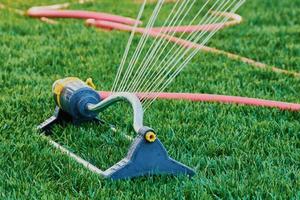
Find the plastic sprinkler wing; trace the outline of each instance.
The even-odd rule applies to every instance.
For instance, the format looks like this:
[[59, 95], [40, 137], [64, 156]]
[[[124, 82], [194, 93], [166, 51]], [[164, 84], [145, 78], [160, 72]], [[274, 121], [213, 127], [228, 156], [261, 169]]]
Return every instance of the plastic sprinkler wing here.
[[119, 101], [126, 101], [132, 106], [133, 112], [133, 128], [137, 135], [132, 144], [126, 157], [108, 169], [103, 171], [70, 151], [54, 141], [50, 139], [50, 143], [55, 147], [84, 166], [88, 169], [100, 175], [105, 178], [118, 179], [131, 178], [139, 176], [159, 174], [169, 174], [176, 175], [183, 174], [192, 176], [196, 173], [190, 168], [169, 157], [168, 153], [152, 128], [143, 125], [143, 109], [140, 101], [136, 95], [125, 92], [114, 93], [105, 99], [101, 97], [95, 88], [90, 78], [86, 83], [77, 78], [72, 77], [67, 78], [56, 81], [53, 85], [53, 92], [56, 105], [56, 109], [54, 115], [37, 127], [44, 133], [51, 134], [51, 127], [55, 124], [59, 124], [62, 122], [70, 122], [77, 124], [88, 121], [97, 121], [101, 122], [97, 115], [108, 107]]

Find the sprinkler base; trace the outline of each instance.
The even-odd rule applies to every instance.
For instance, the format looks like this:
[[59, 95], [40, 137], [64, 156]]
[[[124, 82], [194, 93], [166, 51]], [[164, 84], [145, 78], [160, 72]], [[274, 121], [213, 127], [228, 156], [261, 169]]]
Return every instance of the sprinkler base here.
[[[150, 133], [154, 134], [153, 130], [147, 127], [142, 127], [139, 132], [128, 151], [127, 156], [106, 170], [103, 171], [59, 144], [51, 139], [50, 137], [46, 137], [53, 146], [61, 151], [61, 152], [74, 159], [88, 169], [104, 178], [115, 180], [122, 179], [130, 179], [135, 177], [153, 175], [185, 175], [192, 176], [195, 174], [194, 170], [183, 164], [171, 158], [168, 154], [165, 148], [159, 139], [155, 135], [155, 140], [147, 140], [146, 135]], [[54, 115], [38, 126], [38, 129], [44, 134], [49, 136], [52, 132], [52, 126], [56, 124], [64, 124], [70, 122], [74, 124], [79, 124], [85, 121], [95, 121], [102, 124], [105, 123], [97, 118], [86, 120], [80, 120], [72, 118], [72, 116], [57, 107], [55, 111]]]

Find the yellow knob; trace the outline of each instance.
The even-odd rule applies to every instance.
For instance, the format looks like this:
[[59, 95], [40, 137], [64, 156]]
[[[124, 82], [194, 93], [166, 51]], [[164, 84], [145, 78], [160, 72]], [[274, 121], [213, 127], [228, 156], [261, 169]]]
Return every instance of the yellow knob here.
[[145, 136], [146, 141], [151, 142], [151, 143], [155, 141], [156, 139], [156, 134], [154, 132], [150, 131], [146, 133]]
[[86, 84], [91, 87], [91, 88], [96, 89], [96, 87], [94, 83], [93, 82], [92, 78], [88, 78], [86, 81]]

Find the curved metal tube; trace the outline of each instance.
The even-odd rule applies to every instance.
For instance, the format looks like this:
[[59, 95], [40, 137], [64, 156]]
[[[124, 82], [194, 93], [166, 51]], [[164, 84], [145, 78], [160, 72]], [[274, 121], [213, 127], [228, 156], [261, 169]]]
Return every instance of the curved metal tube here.
[[105, 109], [114, 103], [118, 101], [125, 100], [130, 103], [133, 109], [134, 118], [133, 119], [133, 126], [136, 133], [139, 133], [139, 131], [143, 126], [144, 128], [143, 121], [143, 109], [140, 101], [137, 96], [131, 93], [125, 92], [118, 92], [120, 93], [115, 93], [111, 95], [97, 104], [88, 104], [87, 109], [91, 111], [99, 111], [99, 112]]

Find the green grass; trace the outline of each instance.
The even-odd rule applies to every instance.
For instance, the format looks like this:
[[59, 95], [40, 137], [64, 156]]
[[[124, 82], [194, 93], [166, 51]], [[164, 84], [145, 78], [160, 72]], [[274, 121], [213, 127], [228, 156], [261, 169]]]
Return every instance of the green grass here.
[[[113, 82], [115, 74], [127, 41], [128, 33], [115, 32], [104, 32], [83, 26], [83, 22], [76, 20], [61, 20], [59, 25], [54, 26], [43, 23], [38, 20], [19, 16], [7, 10], [0, 10], [0, 92], [0, 199], [7, 199], [120, 199], [206, 199], [223, 198], [300, 199], [300, 114], [272, 109], [230, 105], [165, 101], [157, 101], [146, 113], [146, 122], [157, 130], [159, 135], [172, 157], [194, 168], [198, 174], [194, 178], [159, 176], [140, 178], [129, 181], [117, 181], [103, 180], [52, 148], [37, 132], [36, 126], [52, 114], [54, 106], [51, 90], [51, 85], [56, 79], [71, 76], [77, 76], [83, 79], [92, 76], [100, 89], [109, 90]], [[246, 19], [241, 25], [221, 31], [208, 45], [219, 48], [289, 70], [300, 71], [300, 13], [299, 0], [252, 0], [247, 2], [239, 12]], [[300, 79], [254, 68], [240, 62], [230, 60], [225, 57], [208, 54], [199, 54], [170, 87], [168, 91], [187, 92], [201, 92], [256, 97], [300, 103]], [[129, 142], [120, 136], [121, 132], [133, 135], [130, 125], [132, 118], [128, 109], [123, 104], [109, 109], [102, 115], [106, 120], [118, 126], [118, 133], [111, 132], [107, 127], [100, 127], [94, 124], [86, 124], [81, 127], [68, 126], [64, 129], [56, 127], [55, 139], [98, 166], [106, 168], [126, 154]], [[138, 6], [129, 0], [115, 2], [110, 0], [82, 5], [74, 5], [72, 8], [106, 11], [126, 16], [134, 17]], [[41, 0], [19, 1], [0, 0], [0, 2], [17, 8], [25, 9], [38, 4], [46, 4], [65, 2], [61, 0]]]

